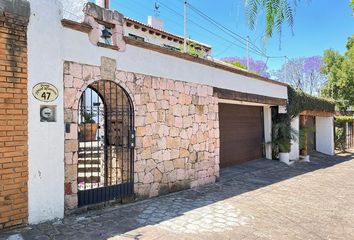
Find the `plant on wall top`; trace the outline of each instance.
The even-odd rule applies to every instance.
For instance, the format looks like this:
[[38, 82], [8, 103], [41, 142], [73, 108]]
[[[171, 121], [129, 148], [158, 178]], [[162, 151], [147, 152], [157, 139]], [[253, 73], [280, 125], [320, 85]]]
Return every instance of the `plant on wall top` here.
[[224, 60], [224, 62], [228, 63], [234, 66], [235, 67], [243, 69], [247, 69], [248, 68], [241, 63], [237, 61], [234, 61]]
[[[202, 58], [206, 57], [206, 55], [207, 55], [205, 50], [203, 49], [199, 49], [195, 43], [193, 42], [188, 42], [187, 45], [187, 51], [186, 53], [190, 55], [195, 57]], [[184, 48], [183, 45], [178, 49], [181, 49], [182, 52]]]

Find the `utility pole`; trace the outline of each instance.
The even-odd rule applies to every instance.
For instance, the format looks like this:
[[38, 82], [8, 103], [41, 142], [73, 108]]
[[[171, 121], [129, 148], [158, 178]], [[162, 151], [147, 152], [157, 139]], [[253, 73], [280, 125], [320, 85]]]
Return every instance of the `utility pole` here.
[[108, 9], [110, 8], [110, 0], [105, 0], [105, 8]]
[[249, 58], [250, 58], [249, 53], [249, 48], [250, 38], [251, 37], [247, 36], [247, 68], [248, 72], [250, 69]]
[[184, 3], [184, 39], [183, 52], [186, 53], [187, 51], [187, 0], [185, 0]]

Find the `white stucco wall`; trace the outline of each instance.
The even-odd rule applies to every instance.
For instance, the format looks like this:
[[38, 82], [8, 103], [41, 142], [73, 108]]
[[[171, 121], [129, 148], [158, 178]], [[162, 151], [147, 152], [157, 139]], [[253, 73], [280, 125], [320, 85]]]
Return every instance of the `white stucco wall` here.
[[326, 154], [330, 155], [334, 155], [334, 125], [333, 127], [334, 122], [333, 117], [317, 117], [315, 118], [316, 124], [316, 151]]
[[[63, 62], [61, 58], [60, 40], [62, 36], [60, 20], [59, 2], [52, 0], [30, 0], [31, 14], [28, 30], [28, 68], [29, 122], [28, 126], [29, 138], [29, 177], [28, 190], [29, 212], [29, 223], [31, 224], [59, 217], [63, 217], [64, 203], [64, 134], [63, 111]], [[59, 97], [53, 102], [47, 105], [57, 105], [57, 122], [53, 123], [48, 123], [40, 122], [40, 104], [46, 105], [34, 98], [32, 94], [32, 87], [36, 84], [42, 82], [47, 82], [51, 83], [57, 87], [59, 91]]]
[[68, 29], [64, 29], [62, 38], [63, 42], [63, 58], [67, 60], [80, 62], [92, 65], [100, 65], [101, 55], [117, 59], [117, 68], [120, 70], [139, 73], [178, 80], [191, 82], [244, 92], [280, 98], [287, 98], [287, 87], [271, 83], [236, 74], [223, 70], [200, 64], [150, 50], [128, 45], [125, 52], [118, 52], [113, 50], [96, 47], [90, 43], [86, 34]]
[[291, 142], [291, 149], [290, 154], [289, 156], [290, 160], [298, 160], [299, 158], [299, 126], [300, 128], [299, 121], [299, 116], [293, 118], [291, 122], [291, 127], [296, 133], [296, 139], [293, 139]]
[[[101, 62], [101, 56], [117, 59], [117, 68], [121, 70], [208, 85], [250, 93], [281, 98], [287, 98], [287, 87], [258, 80], [200, 64], [129, 45], [124, 53], [94, 46], [90, 43], [87, 34], [61, 27], [62, 11], [60, 0], [29, 0], [31, 5], [31, 15], [28, 32], [28, 59], [29, 65], [28, 74], [29, 114], [29, 192], [28, 196], [29, 206], [29, 223], [32, 224], [64, 216], [64, 128], [63, 105], [63, 61], [70, 61], [99, 66]], [[59, 97], [49, 105], [57, 105], [57, 123], [40, 123], [39, 110], [42, 103], [32, 96], [32, 87], [39, 82], [48, 82], [56, 86], [59, 91]]]
[[272, 159], [272, 146], [270, 142], [271, 142], [272, 138], [271, 133], [272, 135], [272, 124], [271, 107], [269, 106], [265, 106], [263, 107], [264, 119], [264, 132], [265, 148], [266, 158], [268, 159]]

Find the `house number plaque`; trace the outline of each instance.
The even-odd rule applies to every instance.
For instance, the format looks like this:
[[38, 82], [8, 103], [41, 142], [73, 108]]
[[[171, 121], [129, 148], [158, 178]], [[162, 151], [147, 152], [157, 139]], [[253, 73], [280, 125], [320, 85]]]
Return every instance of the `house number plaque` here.
[[40, 101], [45, 102], [51, 102], [57, 99], [58, 95], [58, 89], [53, 85], [49, 83], [38, 83], [33, 87], [32, 92], [33, 96]]

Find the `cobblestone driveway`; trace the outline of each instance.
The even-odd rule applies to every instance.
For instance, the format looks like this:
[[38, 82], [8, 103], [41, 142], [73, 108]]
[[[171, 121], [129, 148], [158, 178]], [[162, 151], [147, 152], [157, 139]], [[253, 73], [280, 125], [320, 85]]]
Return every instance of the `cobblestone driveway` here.
[[251, 162], [222, 171], [220, 181], [215, 184], [140, 202], [90, 212], [86, 214], [69, 217], [62, 221], [42, 224], [0, 234], [0, 239], [109, 239], [113, 240], [120, 239], [249, 239], [344, 239], [349, 240], [354, 239], [354, 154], [348, 154], [335, 157], [327, 157], [317, 154], [312, 157], [311, 163], [297, 163], [290, 167], [275, 161], [267, 160], [260, 160]]

